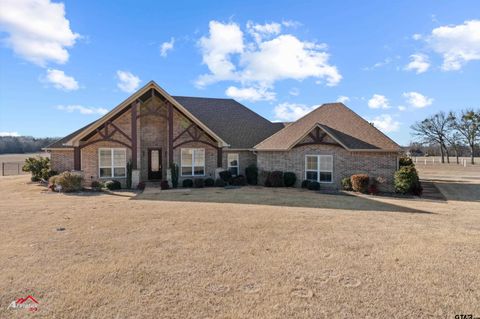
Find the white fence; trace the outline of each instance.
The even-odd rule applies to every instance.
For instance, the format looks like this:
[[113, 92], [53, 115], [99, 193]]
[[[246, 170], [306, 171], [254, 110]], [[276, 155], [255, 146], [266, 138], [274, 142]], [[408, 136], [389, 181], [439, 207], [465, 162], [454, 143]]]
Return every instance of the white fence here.
[[[442, 164], [440, 156], [432, 156], [430, 157], [412, 157], [413, 162], [417, 165], [438, 165]], [[443, 165], [457, 165], [465, 167], [473, 165], [471, 163], [471, 158], [469, 157], [459, 157], [459, 163], [457, 163], [457, 160], [455, 156], [450, 156], [450, 163], [448, 163], [447, 159], [446, 155], [444, 159], [445, 160], [445, 164], [444, 162]], [[474, 158], [475, 164], [480, 166], [480, 158], [476, 157]]]

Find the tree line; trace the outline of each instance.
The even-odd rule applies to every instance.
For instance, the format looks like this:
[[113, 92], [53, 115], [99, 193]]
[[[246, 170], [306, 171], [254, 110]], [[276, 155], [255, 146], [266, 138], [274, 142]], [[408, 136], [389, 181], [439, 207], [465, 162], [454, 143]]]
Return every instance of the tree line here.
[[480, 137], [480, 109], [467, 109], [457, 112], [450, 112], [446, 113], [442, 111], [435, 114], [423, 120], [412, 125], [413, 135], [421, 144], [435, 144], [439, 148], [442, 163], [445, 163], [445, 154], [448, 162], [452, 150], [455, 154], [457, 163], [459, 163], [459, 157], [464, 149], [468, 148], [471, 159], [471, 164], [474, 164], [474, 160]]
[[8, 154], [31, 153], [40, 152], [42, 148], [58, 140], [58, 138], [36, 138], [29, 136], [2, 136], [0, 139], [0, 154]]

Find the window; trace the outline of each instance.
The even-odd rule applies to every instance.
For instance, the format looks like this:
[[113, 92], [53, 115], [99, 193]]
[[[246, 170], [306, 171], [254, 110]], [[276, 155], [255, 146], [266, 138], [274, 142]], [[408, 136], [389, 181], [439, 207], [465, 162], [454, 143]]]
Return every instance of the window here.
[[305, 179], [315, 181], [322, 183], [331, 183], [333, 180], [333, 155], [306, 155], [305, 160]]
[[205, 174], [205, 149], [183, 148], [181, 150], [181, 176], [200, 176]]
[[126, 177], [126, 149], [122, 148], [99, 148], [99, 174], [100, 178], [117, 177]]
[[232, 175], [233, 176], [237, 176], [239, 173], [239, 154], [237, 153], [227, 153], [228, 170], [229, 170]]

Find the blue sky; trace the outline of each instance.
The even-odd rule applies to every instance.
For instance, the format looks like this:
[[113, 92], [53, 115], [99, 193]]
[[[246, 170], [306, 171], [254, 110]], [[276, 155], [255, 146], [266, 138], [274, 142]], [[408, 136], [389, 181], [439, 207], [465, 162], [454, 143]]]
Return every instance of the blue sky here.
[[341, 100], [356, 112], [370, 121], [399, 143], [406, 144], [411, 140], [409, 125], [439, 110], [457, 110], [467, 107], [479, 107], [480, 97], [480, 2], [475, 1], [225, 1], [208, 3], [177, 1], [162, 2], [154, 1], [78, 1], [54, 2], [47, 0], [0, 0], [0, 135], [63, 136], [94, 120], [121, 102], [135, 90], [153, 79], [172, 95], [181, 95], [234, 98], [270, 120], [291, 121], [322, 103]]

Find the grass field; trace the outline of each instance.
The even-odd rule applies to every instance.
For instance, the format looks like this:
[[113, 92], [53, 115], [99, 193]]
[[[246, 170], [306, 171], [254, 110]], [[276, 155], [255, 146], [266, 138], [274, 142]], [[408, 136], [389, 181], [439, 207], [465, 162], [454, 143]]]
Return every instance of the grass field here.
[[[23, 296], [27, 289], [39, 302], [36, 318], [428, 318], [453, 318], [458, 314], [480, 314], [480, 179], [472, 179], [478, 172], [475, 167], [460, 174], [447, 170], [421, 173], [438, 182], [438, 187], [449, 200], [442, 201], [364, 196], [323, 195], [310, 192], [248, 188], [237, 190], [207, 189], [156, 194], [150, 190], [141, 195], [130, 192], [72, 195], [49, 193], [41, 186], [29, 183], [27, 176], [0, 177], [0, 292], [0, 318], [26, 318], [28, 314], [22, 309], [7, 309], [8, 304]], [[234, 197], [237, 203], [217, 203]], [[196, 202], [209, 195], [212, 202]], [[169, 201], [183, 196], [182, 202]], [[241, 204], [247, 200], [256, 204]]]

